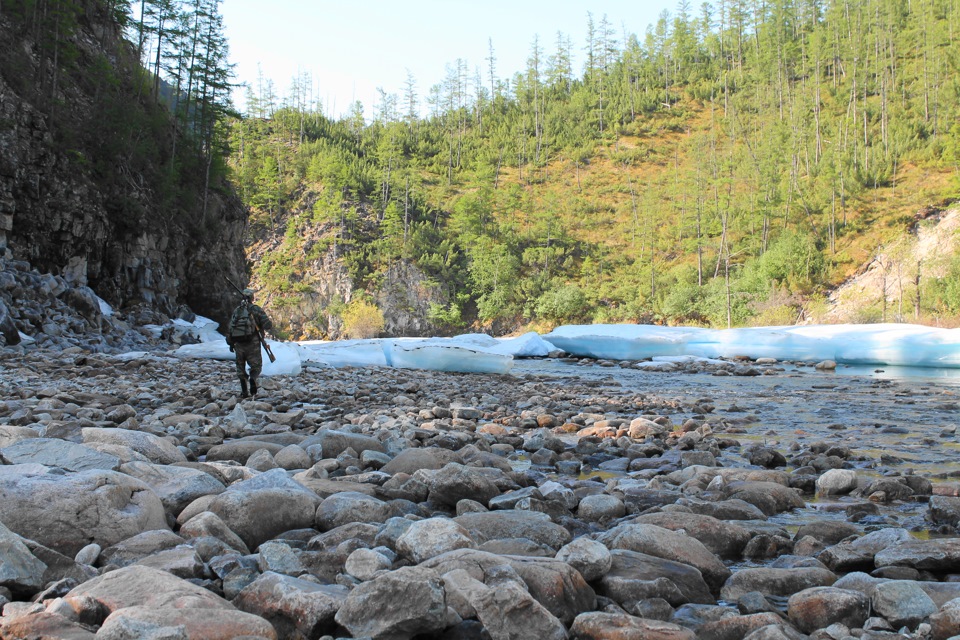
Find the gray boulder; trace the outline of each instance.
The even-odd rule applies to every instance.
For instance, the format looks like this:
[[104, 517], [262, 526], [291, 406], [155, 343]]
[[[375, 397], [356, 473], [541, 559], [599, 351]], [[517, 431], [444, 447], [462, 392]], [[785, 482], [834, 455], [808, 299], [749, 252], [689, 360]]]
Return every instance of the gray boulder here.
[[345, 524], [356, 522], [372, 524], [382, 524], [392, 515], [389, 504], [379, 499], [356, 491], [343, 491], [324, 499], [317, 509], [315, 521], [318, 529], [322, 531], [329, 531]]
[[367, 636], [373, 638], [410, 638], [419, 634], [426, 634], [439, 631], [448, 626], [447, 610], [443, 586], [439, 575], [435, 571], [418, 567], [407, 567], [388, 572], [358, 586], [351, 591], [335, 615], [335, 621], [344, 627], [355, 637]]
[[716, 592], [731, 575], [730, 569], [725, 565], [698, 540], [692, 537], [650, 524], [626, 524], [615, 527], [602, 535], [598, 539], [610, 549], [626, 549], [690, 565], [698, 570], [712, 590]]
[[33, 555], [17, 534], [11, 531], [0, 522], [0, 587], [5, 587], [15, 594], [32, 594], [39, 590], [44, 584], [43, 579], [48, 566]]
[[134, 565], [106, 573], [74, 588], [64, 598], [69, 602], [75, 603], [75, 610], [80, 611], [89, 609], [89, 602], [94, 602], [109, 613], [132, 606], [141, 606], [153, 609], [159, 609], [169, 607], [236, 610], [232, 604], [208, 590], [166, 572], [145, 566]]
[[369, 450], [381, 452], [386, 452], [384, 445], [376, 438], [367, 435], [335, 430], [322, 430], [298, 443], [306, 450], [312, 445], [321, 444], [323, 453], [326, 458], [335, 458], [348, 449], [352, 449], [358, 455], [362, 455], [364, 451]]
[[874, 558], [877, 567], [892, 566], [906, 566], [921, 570], [928, 570], [940, 573], [947, 573], [960, 571], [960, 539], [954, 538], [939, 538], [941, 539], [920, 540], [912, 539], [893, 544], [877, 552]]
[[852, 628], [862, 627], [870, 614], [870, 599], [862, 592], [832, 587], [813, 587], [796, 593], [788, 599], [788, 615], [792, 623], [803, 632], [810, 633], [838, 622]]
[[592, 581], [601, 577], [607, 573], [612, 565], [612, 557], [608, 548], [602, 543], [582, 535], [561, 548], [556, 554], [556, 558], [568, 564], [578, 570], [586, 581]]
[[115, 611], [109, 615], [96, 635], [97, 640], [104, 638], [119, 640], [142, 639], [173, 640], [179, 636], [185, 639], [226, 640], [244, 637], [274, 640], [278, 637], [275, 628], [261, 617], [240, 611], [224, 609], [167, 606], [161, 609], [143, 606], [132, 606]]
[[249, 549], [255, 549], [262, 543], [286, 531], [312, 527], [315, 521], [315, 515], [321, 499], [311, 492], [301, 489], [283, 488], [270, 488], [243, 490], [228, 490], [218, 495], [208, 506], [208, 510], [219, 516], [229, 529], [242, 539]]
[[338, 585], [323, 585], [293, 577], [271, 572], [266, 572], [241, 590], [233, 602], [240, 610], [260, 617], [272, 623], [281, 638], [316, 638], [335, 631], [334, 617], [345, 601], [349, 592], [348, 588]]
[[502, 510], [482, 513], [468, 513], [455, 517], [454, 521], [465, 529], [471, 538], [479, 544], [494, 540], [509, 538], [525, 538], [557, 550], [571, 540], [571, 535], [568, 530], [552, 522], [549, 516], [540, 512], [520, 510]]
[[436, 570], [441, 575], [460, 569], [467, 571], [473, 578], [489, 585], [495, 582], [504, 565], [508, 565], [524, 582], [529, 593], [553, 615], [568, 625], [578, 614], [596, 609], [596, 594], [586, 583], [578, 571], [566, 563], [552, 558], [501, 556], [477, 550], [461, 549], [443, 554], [425, 562], [420, 566]]
[[103, 549], [99, 556], [99, 562], [103, 565], [114, 565], [120, 567], [125, 567], [136, 563], [147, 557], [160, 552], [172, 549], [185, 544], [185, 540], [180, 536], [167, 529], [159, 529], [141, 532], [116, 544]]
[[147, 462], [130, 462], [123, 465], [120, 470], [124, 473], [140, 480], [152, 488], [159, 497], [167, 510], [175, 517], [189, 504], [200, 497], [222, 493], [227, 487], [211, 475], [197, 469], [168, 465], [159, 465]]
[[433, 472], [429, 477], [429, 499], [454, 508], [461, 499], [471, 499], [486, 505], [493, 498], [501, 494], [500, 490], [491, 479], [477, 468], [469, 467], [454, 462], [446, 465], [442, 468]]
[[186, 539], [198, 538], [210, 536], [220, 540], [230, 547], [245, 555], [250, 553], [244, 541], [228, 527], [221, 518], [211, 511], [202, 511], [180, 526], [179, 535]]
[[868, 533], [861, 537], [848, 541], [838, 543], [825, 549], [817, 558], [833, 571], [846, 572], [864, 570], [870, 571], [876, 566], [875, 555], [888, 547], [913, 540], [913, 536], [907, 530], [900, 528], [886, 528]]
[[805, 589], [820, 586], [831, 586], [837, 580], [837, 576], [829, 570], [814, 567], [768, 568], [744, 568], [731, 576], [721, 590], [721, 599], [728, 601], [735, 601], [747, 593], [758, 591], [766, 595], [788, 597]]
[[674, 606], [687, 603], [706, 604], [715, 604], [716, 601], [701, 573], [690, 565], [634, 551], [617, 549], [611, 551], [612, 567], [597, 583], [598, 593], [614, 600], [619, 603], [623, 603], [657, 597], [662, 598]]
[[730, 483], [726, 488], [726, 498], [743, 500], [757, 507], [767, 516], [771, 516], [794, 509], [806, 507], [805, 503], [796, 490], [775, 482], [755, 481], [739, 481]]
[[471, 548], [476, 545], [467, 530], [455, 521], [448, 518], [430, 518], [413, 523], [396, 541], [396, 549], [402, 555], [419, 564], [428, 559], [456, 549]]
[[64, 440], [47, 438], [28, 438], [0, 449], [0, 456], [10, 464], [28, 464], [33, 463], [62, 469], [69, 471], [102, 470], [117, 471], [122, 463], [118, 457], [98, 451], [89, 447]]
[[420, 469], [437, 470], [452, 462], [463, 463], [460, 454], [451, 450], [438, 447], [418, 447], [403, 450], [381, 468], [383, 472], [393, 475], [400, 473], [412, 475]]
[[938, 611], [938, 607], [930, 597], [921, 587], [919, 583], [909, 580], [895, 580], [877, 584], [870, 599], [874, 612], [887, 620], [895, 628], [907, 627], [914, 630], [919, 624]]
[[84, 445], [93, 442], [127, 446], [145, 456], [152, 462], [159, 464], [172, 464], [186, 461], [186, 457], [180, 449], [170, 441], [147, 432], [116, 428], [85, 427], [81, 430]]
[[279, 444], [260, 441], [244, 440], [236, 440], [211, 447], [206, 454], [206, 458], [207, 462], [229, 461], [239, 462], [241, 464], [246, 464], [251, 455], [262, 450], [266, 450], [272, 454], [276, 454], [283, 450], [284, 446]]
[[681, 529], [689, 536], [698, 540], [714, 554], [723, 558], [739, 558], [752, 535], [747, 529], [734, 523], [729, 523], [712, 516], [693, 513], [673, 512], [661, 512], [648, 514], [636, 517], [631, 522], [638, 524], [650, 524], [676, 531]]
[[459, 570], [444, 574], [444, 583], [449, 601], [464, 601], [467, 606], [457, 613], [462, 617], [477, 617], [492, 640], [513, 640], [520, 637], [547, 640], [566, 640], [567, 633], [563, 623], [554, 616], [542, 605], [519, 583], [513, 580], [502, 580], [492, 587], [470, 576], [466, 571]]
[[655, 640], [695, 640], [696, 634], [691, 630], [673, 623], [637, 617], [622, 613], [591, 612], [582, 614], [575, 619], [571, 628], [573, 637], [583, 640], [612, 640], [613, 638]]
[[95, 470], [67, 474], [37, 473], [35, 468], [23, 474], [14, 473], [18, 466], [9, 466], [4, 469], [12, 473], [0, 473], [0, 520], [12, 531], [71, 557], [92, 541], [107, 547], [145, 530], [168, 528], [163, 506], [159, 498], [145, 483], [121, 473]]

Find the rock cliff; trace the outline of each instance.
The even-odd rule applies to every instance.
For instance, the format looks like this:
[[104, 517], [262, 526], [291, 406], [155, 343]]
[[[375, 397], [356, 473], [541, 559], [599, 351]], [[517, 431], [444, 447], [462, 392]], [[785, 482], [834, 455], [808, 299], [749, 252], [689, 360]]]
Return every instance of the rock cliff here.
[[[133, 80], [140, 72], [133, 52], [99, 2], [88, 2], [64, 46], [72, 52], [68, 65], [55, 76], [56, 83], [34, 81], [50, 77], [50, 59], [44, 56], [42, 43], [14, 17], [0, 15], [0, 256], [62, 279], [69, 287], [88, 288], [118, 309], [141, 308], [172, 317], [185, 306], [222, 323], [233, 303], [232, 293], [223, 280], [224, 275], [243, 285], [247, 279], [242, 240], [247, 215], [240, 201], [222, 184], [211, 183], [209, 189], [184, 189], [178, 185], [175, 199], [164, 195], [158, 167], [144, 166], [142, 148], [148, 144], [160, 149], [179, 136], [158, 104], [138, 92]], [[123, 127], [116, 121], [143, 112], [159, 124], [150, 132]], [[11, 312], [21, 331], [29, 334], [38, 327], [18, 318], [14, 299]], [[165, 132], [167, 139], [147, 139], [156, 130]]]

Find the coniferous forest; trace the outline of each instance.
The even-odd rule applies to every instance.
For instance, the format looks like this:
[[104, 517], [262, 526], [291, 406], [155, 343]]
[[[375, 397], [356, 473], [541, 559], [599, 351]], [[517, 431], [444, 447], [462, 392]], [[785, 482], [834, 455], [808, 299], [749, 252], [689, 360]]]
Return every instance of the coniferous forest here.
[[[431, 296], [426, 314], [436, 334], [482, 329], [500, 332], [586, 322], [647, 322], [717, 326], [787, 324], [820, 318], [830, 291], [869, 262], [879, 259], [885, 275], [883, 294], [858, 300], [856, 321], [954, 322], [960, 311], [960, 259], [947, 254], [917, 259], [908, 248], [914, 233], [953, 203], [960, 189], [960, 0], [720, 0], [697, 7], [683, 0], [656, 22], [632, 34], [585, 10], [582, 40], [564, 33], [532, 38], [526, 67], [508, 76], [498, 67], [495, 47], [480, 64], [451, 60], [443, 83], [424, 88], [411, 75], [398, 95], [382, 91], [377, 105], [354, 104], [348, 117], [328, 118], [308, 75], [296, 78], [284, 93], [265, 80], [247, 88], [246, 115], [217, 120], [229, 148], [230, 177], [251, 212], [250, 241], [254, 283], [263, 290], [293, 337], [337, 337], [382, 331], [384, 313], [376, 295], [401, 264]], [[193, 84], [171, 37], [157, 52], [154, 72], [183, 95]], [[351, 285], [343, 291], [329, 289], [330, 267]], [[146, 12], [156, 40], [163, 17]], [[151, 0], [143, 6], [176, 8], [170, 0]]]

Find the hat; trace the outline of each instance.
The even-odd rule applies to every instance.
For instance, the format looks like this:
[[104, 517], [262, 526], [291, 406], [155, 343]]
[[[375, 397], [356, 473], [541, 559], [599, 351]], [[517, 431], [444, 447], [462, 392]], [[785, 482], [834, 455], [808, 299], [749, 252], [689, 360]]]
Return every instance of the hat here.
[[245, 288], [242, 292], [242, 294], [246, 297], [252, 297], [254, 294], [254, 290], [253, 290], [249, 288]]

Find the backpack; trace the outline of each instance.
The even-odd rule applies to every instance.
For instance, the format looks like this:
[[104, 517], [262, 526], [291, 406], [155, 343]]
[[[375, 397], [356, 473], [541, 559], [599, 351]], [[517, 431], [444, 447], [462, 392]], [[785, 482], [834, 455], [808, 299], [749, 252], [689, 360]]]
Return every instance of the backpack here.
[[229, 325], [229, 335], [232, 337], [251, 336], [256, 333], [254, 326], [255, 324], [248, 304], [240, 304], [234, 311], [231, 317]]

